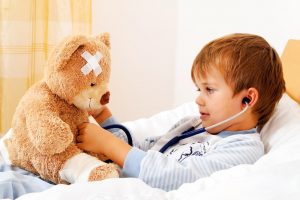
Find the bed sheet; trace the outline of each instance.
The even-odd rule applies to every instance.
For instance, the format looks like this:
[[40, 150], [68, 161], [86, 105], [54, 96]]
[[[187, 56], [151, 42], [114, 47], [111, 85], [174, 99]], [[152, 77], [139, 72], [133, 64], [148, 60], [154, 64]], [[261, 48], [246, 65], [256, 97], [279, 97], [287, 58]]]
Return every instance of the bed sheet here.
[[268, 200], [266, 199], [279, 200], [285, 199], [294, 200], [299, 199], [300, 195], [299, 187], [300, 183], [300, 160], [278, 164], [270, 168], [258, 168], [252, 165], [246, 166], [239, 166], [226, 170], [220, 171], [208, 178], [201, 179], [193, 183], [185, 184], [177, 190], [166, 192], [159, 189], [152, 188], [148, 186], [140, 180], [131, 178], [117, 179], [112, 179], [99, 182], [85, 183], [75, 184], [70, 186], [62, 185], [58, 185], [40, 193], [33, 193], [22, 196], [19, 200], [56, 199], [109, 199], [114, 200], [125, 199], [140, 200], [155, 199], [157, 200], [162, 199], [166, 200], [181, 199], [226, 200], [238, 200], [245, 199]]
[[5, 164], [4, 162], [0, 160], [0, 199], [3, 198], [8, 198], [12, 199], [16, 197], [18, 197], [27, 193], [36, 192], [40, 192], [50, 188], [50, 187], [55, 186], [54, 185], [44, 181], [38, 177], [31, 173], [25, 170]]

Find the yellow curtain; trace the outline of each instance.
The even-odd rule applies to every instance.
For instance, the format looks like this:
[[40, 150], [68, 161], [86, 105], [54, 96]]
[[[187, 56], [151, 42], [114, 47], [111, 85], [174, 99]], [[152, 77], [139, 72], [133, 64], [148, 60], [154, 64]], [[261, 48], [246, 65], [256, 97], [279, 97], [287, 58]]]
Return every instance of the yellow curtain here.
[[13, 114], [20, 99], [31, 85], [41, 79], [43, 75], [43, 66], [50, 52], [54, 45], [67, 35], [76, 33], [91, 34], [92, 0], [5, 0], [1, 0], [0, 25], [0, 117], [0, 135], [6, 132], [10, 127]]

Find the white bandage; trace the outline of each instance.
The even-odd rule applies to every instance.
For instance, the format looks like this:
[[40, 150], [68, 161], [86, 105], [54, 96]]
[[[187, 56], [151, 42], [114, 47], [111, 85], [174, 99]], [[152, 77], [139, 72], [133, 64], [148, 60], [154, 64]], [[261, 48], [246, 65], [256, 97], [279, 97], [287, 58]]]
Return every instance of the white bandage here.
[[87, 62], [81, 69], [82, 73], [85, 75], [89, 74], [92, 71], [92, 69], [97, 77], [102, 71], [102, 69], [100, 65], [99, 64], [100, 59], [103, 57], [99, 51], [98, 50], [94, 56], [93, 57], [90, 53], [86, 51], [81, 54], [81, 55]]
[[68, 160], [64, 165], [62, 169], [59, 172], [60, 178], [70, 183], [81, 182], [87, 182], [89, 178], [90, 174], [92, 170], [99, 166], [101, 166], [107, 164], [103, 162], [94, 157], [84, 153], [79, 153], [81, 154], [76, 155]]

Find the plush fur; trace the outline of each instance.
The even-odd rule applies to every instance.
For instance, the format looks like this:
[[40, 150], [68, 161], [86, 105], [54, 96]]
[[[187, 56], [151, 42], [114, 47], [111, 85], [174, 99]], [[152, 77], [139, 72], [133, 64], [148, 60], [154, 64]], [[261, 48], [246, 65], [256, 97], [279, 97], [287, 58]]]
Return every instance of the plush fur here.
[[[50, 56], [45, 67], [45, 75], [43, 80], [35, 84], [28, 90], [19, 103], [13, 118], [12, 127], [12, 136], [4, 141], [12, 164], [20, 167], [39, 175], [43, 178], [56, 183], [71, 182], [68, 180], [63, 180], [59, 174], [67, 161], [82, 152], [76, 145], [76, 138], [78, 131], [77, 126], [82, 123], [88, 121], [88, 115], [87, 111], [90, 109], [100, 109], [108, 101], [107, 90], [110, 74], [110, 64], [111, 66], [109, 34], [103, 34], [97, 37], [91, 37], [82, 35], [72, 36], [65, 39], [56, 47]], [[81, 55], [86, 51], [94, 56], [98, 50], [103, 56], [99, 62], [102, 69], [101, 75], [96, 76], [93, 70], [85, 76], [81, 71], [81, 68], [88, 63]], [[112, 173], [116, 174], [116, 166], [109, 164], [104, 164], [103, 166], [92, 169], [89, 180], [101, 180], [108, 177], [115, 177]]]

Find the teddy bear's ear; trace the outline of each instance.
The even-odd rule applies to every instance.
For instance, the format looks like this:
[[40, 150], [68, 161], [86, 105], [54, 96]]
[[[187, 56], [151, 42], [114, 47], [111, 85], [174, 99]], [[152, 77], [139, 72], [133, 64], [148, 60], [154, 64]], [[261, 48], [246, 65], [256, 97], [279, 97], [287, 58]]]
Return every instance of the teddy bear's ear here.
[[82, 35], [73, 35], [75, 36], [70, 36], [63, 40], [54, 50], [50, 56], [48, 60], [48, 70], [52, 71], [56, 69], [57, 70], [64, 67], [72, 55], [80, 46], [85, 44], [88, 42], [88, 38], [86, 36]]
[[102, 42], [110, 49], [111, 45], [110, 47], [110, 37], [109, 33], [103, 33], [95, 37], [98, 39]]

